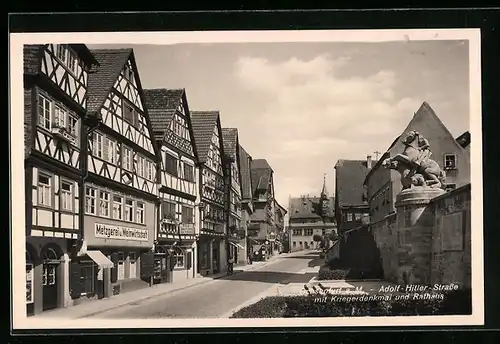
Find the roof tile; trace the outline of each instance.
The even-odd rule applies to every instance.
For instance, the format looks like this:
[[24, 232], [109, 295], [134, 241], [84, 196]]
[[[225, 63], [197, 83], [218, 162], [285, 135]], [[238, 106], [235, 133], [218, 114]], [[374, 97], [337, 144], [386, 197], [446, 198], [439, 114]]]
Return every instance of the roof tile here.
[[25, 75], [33, 75], [38, 74], [40, 66], [41, 61], [39, 55], [40, 50], [44, 45], [23, 45], [23, 66]]
[[214, 129], [218, 122], [219, 115], [219, 111], [191, 111], [191, 118], [195, 142], [198, 153], [198, 158], [200, 163], [205, 163], [207, 159], [209, 148], [210, 150], [212, 136]]
[[155, 139], [160, 141], [163, 137], [165, 132], [168, 128], [176, 110], [180, 104], [185, 91], [182, 89], [144, 89], [145, 100], [152, 126]]
[[222, 128], [222, 139], [225, 153], [227, 154], [234, 159], [236, 159], [237, 154], [238, 140], [238, 130], [235, 128]]
[[99, 111], [110, 91], [133, 51], [132, 49], [100, 49], [98, 50], [91, 50], [91, 52], [99, 63], [100, 67], [96, 72], [89, 75], [87, 97], [87, 111], [90, 113], [94, 113]]

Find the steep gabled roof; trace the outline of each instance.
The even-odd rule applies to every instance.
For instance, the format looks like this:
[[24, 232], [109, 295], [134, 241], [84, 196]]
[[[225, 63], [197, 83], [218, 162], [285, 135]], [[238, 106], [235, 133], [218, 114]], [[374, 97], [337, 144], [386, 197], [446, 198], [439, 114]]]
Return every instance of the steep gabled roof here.
[[254, 169], [268, 169], [272, 171], [273, 171], [270, 165], [267, 161], [266, 159], [253, 159], [252, 162], [251, 168]]
[[146, 104], [153, 129], [153, 134], [156, 140], [162, 140], [166, 131], [169, 127], [171, 122], [178, 107], [181, 103], [184, 92], [184, 89], [145, 89], [144, 92]]
[[[215, 126], [218, 126], [220, 122], [219, 119], [219, 111], [191, 111], [191, 118], [193, 129], [194, 137], [198, 154], [198, 158], [200, 163], [205, 163], [207, 159], [209, 149], [210, 149], [212, 137]], [[222, 140], [222, 137], [219, 138]]]
[[305, 210], [304, 210], [297, 213], [290, 215], [290, 220], [301, 219], [317, 219], [318, 221], [322, 220], [321, 216], [320, 216], [315, 213], [311, 211]]
[[133, 53], [133, 49], [108, 49], [90, 50], [100, 65], [100, 68], [94, 73], [90, 74], [88, 79], [87, 104], [87, 110], [89, 114], [97, 113], [103, 105], [105, 100], [115, 83], [120, 73], [124, 68], [126, 63]]
[[[400, 135], [394, 140], [387, 150], [382, 156], [380, 160], [376, 163], [374, 163], [372, 168], [370, 172], [377, 169], [384, 159], [392, 155], [393, 151], [397, 148], [394, 147], [399, 147], [402, 136], [406, 134], [409, 130], [415, 130], [415, 126], [424, 127], [429, 127], [436, 125], [440, 127], [446, 134], [451, 140], [455, 142], [457, 148], [461, 149], [465, 148], [457, 141], [460, 137], [455, 140], [452, 134], [437, 115], [429, 104], [425, 100], [414, 114], [412, 118]], [[363, 183], [366, 184], [371, 174], [372, 173], [368, 173]], [[467, 134], [465, 132], [462, 136]], [[420, 132], [421, 130], [417, 130]]]
[[[153, 130], [145, 101], [145, 97], [135, 59], [133, 49], [128, 48], [126, 49], [99, 49], [90, 51], [97, 60], [99, 67], [97, 71], [89, 74], [87, 94], [87, 114], [97, 114], [103, 105], [128, 60], [130, 60], [133, 70], [137, 89], [144, 108], [144, 115], [151, 134]], [[153, 137], [150, 137], [151, 143], [156, 155], [156, 159], [161, 159], [157, 145]]]
[[252, 197], [253, 187], [252, 189], [252, 184], [250, 163], [251, 157], [245, 150], [242, 146], [239, 146], [239, 153], [240, 157], [239, 162], [239, 167], [241, 178], [242, 199], [250, 200]]
[[222, 139], [224, 147], [225, 153], [227, 154], [234, 159], [236, 159], [238, 154], [237, 152], [238, 148], [238, 129], [234, 128], [222, 128]]
[[364, 180], [369, 171], [366, 160], [339, 160], [335, 166], [336, 192], [335, 196], [340, 206], [346, 206], [367, 205], [367, 203], [363, 196], [364, 194]]

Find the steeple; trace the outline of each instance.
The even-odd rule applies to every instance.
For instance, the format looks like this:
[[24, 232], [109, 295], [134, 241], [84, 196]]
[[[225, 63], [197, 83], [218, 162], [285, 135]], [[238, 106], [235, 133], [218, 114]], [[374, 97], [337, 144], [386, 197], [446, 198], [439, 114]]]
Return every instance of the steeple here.
[[328, 193], [326, 187], [326, 172], [324, 175], [324, 181], [321, 193], [321, 198], [326, 198], [328, 197]]

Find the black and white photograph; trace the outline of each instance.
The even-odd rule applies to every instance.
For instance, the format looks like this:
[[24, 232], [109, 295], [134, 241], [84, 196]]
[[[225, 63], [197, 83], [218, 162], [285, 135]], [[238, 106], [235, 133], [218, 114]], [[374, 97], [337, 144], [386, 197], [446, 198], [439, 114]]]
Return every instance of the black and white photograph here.
[[405, 30], [171, 32], [10, 34], [11, 111], [10, 115], [12, 211], [11, 242], [14, 328], [130, 328], [338, 326], [433, 325], [477, 325], [483, 323], [483, 273], [481, 97], [479, 29]]

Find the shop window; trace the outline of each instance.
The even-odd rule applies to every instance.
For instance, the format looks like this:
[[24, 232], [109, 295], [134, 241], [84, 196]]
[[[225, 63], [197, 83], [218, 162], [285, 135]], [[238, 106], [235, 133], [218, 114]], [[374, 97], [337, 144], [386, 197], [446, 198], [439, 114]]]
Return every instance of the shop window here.
[[176, 253], [173, 257], [173, 258], [175, 262], [175, 268], [184, 268], [185, 264], [184, 257], [185, 259], [185, 257], [183, 253]]
[[82, 290], [81, 295], [92, 296], [95, 292], [95, 287], [97, 271], [98, 267], [94, 262], [90, 261], [81, 261], [81, 272]]

